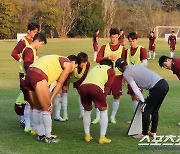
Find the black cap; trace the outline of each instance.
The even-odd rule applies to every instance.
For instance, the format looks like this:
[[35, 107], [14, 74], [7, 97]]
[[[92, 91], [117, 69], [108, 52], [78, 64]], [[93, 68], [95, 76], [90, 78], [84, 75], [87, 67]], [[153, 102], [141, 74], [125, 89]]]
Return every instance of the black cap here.
[[122, 58], [118, 58], [120, 59], [117, 59], [115, 63], [115, 67], [117, 67], [121, 68], [125, 65], [127, 65], [127, 62]]

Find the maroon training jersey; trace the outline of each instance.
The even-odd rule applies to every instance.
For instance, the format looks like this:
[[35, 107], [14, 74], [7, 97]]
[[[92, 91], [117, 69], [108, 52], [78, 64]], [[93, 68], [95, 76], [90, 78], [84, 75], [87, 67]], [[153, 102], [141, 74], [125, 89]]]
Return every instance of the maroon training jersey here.
[[150, 36], [149, 39], [149, 45], [151, 45], [155, 44], [155, 41], [156, 37], [154, 36]]
[[174, 36], [170, 35], [168, 39], [168, 44], [176, 44], [176, 36]]
[[96, 43], [99, 41], [98, 40], [98, 34], [95, 33], [93, 36], [93, 43], [97, 42]]
[[179, 79], [180, 81], [180, 58], [173, 58], [172, 61], [172, 65], [171, 69], [173, 72], [173, 74], [177, 74], [176, 75]]
[[[19, 61], [20, 57], [19, 54], [22, 53], [23, 50], [26, 46], [26, 44], [24, 40], [20, 40], [15, 47], [11, 53], [11, 55], [15, 60]], [[29, 38], [25, 37], [26, 39], [29, 43], [29, 45], [32, 41], [32, 39], [27, 39]]]
[[119, 39], [119, 44], [123, 46], [124, 46], [124, 42], [125, 36], [123, 33], [121, 36], [120, 34], [118, 41]]

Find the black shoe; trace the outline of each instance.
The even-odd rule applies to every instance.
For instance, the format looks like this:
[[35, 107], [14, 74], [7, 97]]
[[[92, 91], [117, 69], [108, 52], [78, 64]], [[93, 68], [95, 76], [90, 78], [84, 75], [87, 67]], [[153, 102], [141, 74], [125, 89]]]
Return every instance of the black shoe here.
[[37, 140], [40, 141], [44, 141], [46, 137], [45, 135], [39, 136], [39, 134]]
[[25, 123], [24, 122], [20, 122], [21, 125], [24, 129], [25, 127]]

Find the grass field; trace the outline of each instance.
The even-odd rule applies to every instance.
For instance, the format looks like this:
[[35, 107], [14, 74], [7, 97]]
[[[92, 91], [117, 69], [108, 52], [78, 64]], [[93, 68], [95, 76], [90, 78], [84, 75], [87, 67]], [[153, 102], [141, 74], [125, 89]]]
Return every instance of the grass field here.
[[[112, 143], [108, 145], [100, 145], [97, 143], [99, 136], [99, 125], [91, 125], [91, 133], [94, 139], [91, 143], [85, 143], [83, 139], [84, 135], [82, 120], [78, 120], [79, 112], [79, 108], [77, 100], [77, 91], [71, 87], [70, 88], [68, 99], [69, 103], [68, 107], [69, 121], [65, 123], [53, 121], [53, 134], [56, 134], [63, 141], [57, 144], [49, 144], [41, 143], [36, 141], [37, 136], [31, 136], [30, 134], [24, 133], [19, 123], [19, 116], [16, 115], [14, 111], [14, 104], [17, 97], [20, 92], [19, 88], [18, 71], [18, 63], [9, 55], [16, 44], [16, 41], [1, 41], [0, 44], [0, 138], [0, 153], [5, 154], [35, 154], [42, 153], [40, 154], [53, 153], [51, 154], [59, 153], [63, 154], [70, 153], [76, 153], [80, 154], [89, 153], [123, 153], [127, 154], [134, 153], [175, 153], [180, 153], [180, 146], [176, 146], [179, 150], [148, 150], [140, 150], [138, 144], [138, 140], [131, 137], [127, 136], [127, 130], [129, 126], [126, 122], [132, 119], [133, 114], [130, 97], [126, 93], [126, 85], [123, 89], [123, 95], [121, 98], [121, 104], [116, 118], [117, 120], [117, 124], [109, 124], [107, 132], [107, 136], [112, 139]], [[180, 83], [177, 77], [170, 71], [160, 68], [158, 64], [158, 58], [164, 54], [169, 56], [169, 47], [164, 40], [157, 40], [157, 55], [155, 60], [149, 60], [148, 67], [158, 73], [168, 81], [170, 88], [170, 90], [160, 109], [160, 114], [158, 132], [159, 135], [180, 135], [180, 128], [175, 124], [180, 121]], [[54, 40], [48, 40], [48, 42], [39, 52], [40, 57], [47, 54], [57, 54], [65, 56], [71, 54], [75, 54], [81, 51], [88, 53], [91, 64], [93, 67], [96, 63], [92, 61], [93, 57], [92, 39], [56, 39]], [[138, 43], [147, 48], [148, 46], [148, 39], [140, 39]], [[178, 42], [175, 53], [175, 57], [180, 57], [180, 46]], [[108, 101], [110, 109], [109, 114], [111, 114], [111, 109], [112, 97], [108, 96]], [[100, 46], [104, 43], [108, 42], [108, 39], [100, 39]], [[94, 118], [95, 114], [93, 110], [92, 118]], [[145, 91], [144, 95], [146, 96], [147, 92]], [[125, 43], [128, 47], [128, 42]]]

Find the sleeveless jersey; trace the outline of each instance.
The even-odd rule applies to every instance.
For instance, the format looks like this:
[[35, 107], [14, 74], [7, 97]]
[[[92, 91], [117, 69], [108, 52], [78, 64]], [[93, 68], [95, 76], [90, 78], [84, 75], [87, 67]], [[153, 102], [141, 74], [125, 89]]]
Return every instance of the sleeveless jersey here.
[[[115, 61], [119, 58], [121, 58], [123, 48], [124, 47], [120, 45], [118, 49], [116, 51], [112, 51], [109, 44], [110, 43], [106, 44], [106, 45], [104, 53], [104, 57], [108, 57], [108, 56], [113, 54], [116, 58], [113, 62], [114, 64], [115, 67]], [[114, 67], [115, 75], [117, 76], [118, 75], [122, 75], [122, 74], [118, 69]]]

